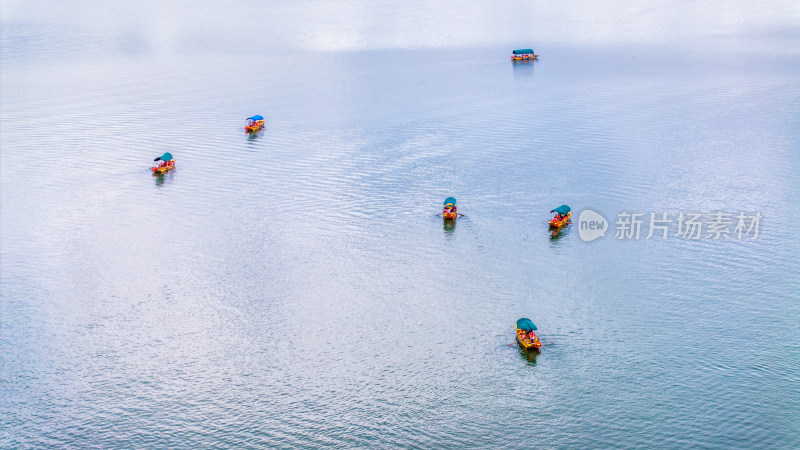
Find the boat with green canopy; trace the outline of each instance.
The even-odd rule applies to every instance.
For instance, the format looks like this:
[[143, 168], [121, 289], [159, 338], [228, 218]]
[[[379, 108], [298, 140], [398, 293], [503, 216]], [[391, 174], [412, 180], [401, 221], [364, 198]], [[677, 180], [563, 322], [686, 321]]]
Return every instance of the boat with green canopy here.
[[516, 324], [516, 340], [520, 347], [526, 350], [538, 351], [541, 347], [541, 342], [536, 332], [538, 327], [528, 318], [520, 318]]
[[442, 215], [444, 219], [454, 219], [458, 216], [457, 209], [457, 200], [453, 197], [449, 197], [445, 199]]
[[154, 159], [153, 166], [150, 168], [154, 175], [163, 174], [170, 170], [175, 169], [175, 161], [171, 153], [165, 152], [164, 154]]
[[562, 228], [570, 224], [571, 224], [571, 210], [569, 206], [565, 205], [558, 206], [549, 212], [554, 213], [553, 217], [548, 223], [551, 229], [558, 231]]
[[539, 55], [535, 53], [533, 49], [516, 49], [518, 50], [513, 50], [512, 54], [511, 59], [515, 61], [522, 60], [533, 60], [537, 59]]

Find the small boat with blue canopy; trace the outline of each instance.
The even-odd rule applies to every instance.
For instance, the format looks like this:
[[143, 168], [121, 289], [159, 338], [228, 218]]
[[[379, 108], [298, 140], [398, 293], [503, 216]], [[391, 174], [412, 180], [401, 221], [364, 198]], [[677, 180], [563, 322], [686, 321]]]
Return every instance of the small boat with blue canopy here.
[[448, 219], [455, 219], [457, 216], [457, 203], [455, 197], [449, 197], [444, 201], [444, 205], [442, 214], [443, 218]]
[[554, 214], [553, 218], [548, 222], [551, 228], [552, 229], [559, 230], [567, 225], [571, 224], [571, 211], [569, 206], [565, 205], [562, 205], [550, 211], [550, 212]]
[[536, 332], [538, 327], [528, 318], [520, 318], [516, 324], [516, 340], [520, 347], [526, 350], [540, 351], [541, 346], [541, 342]]
[[247, 125], [244, 127], [246, 131], [251, 132], [255, 132], [265, 127], [265, 121], [262, 115], [254, 115], [254, 116], [247, 118]]
[[511, 59], [515, 61], [522, 60], [533, 60], [537, 59], [539, 55], [535, 53], [533, 49], [516, 49], [518, 50], [513, 50], [512, 54]]
[[175, 161], [171, 153], [166, 152], [162, 155], [155, 158], [151, 170], [155, 175], [162, 174], [166, 173], [166, 172], [175, 168]]

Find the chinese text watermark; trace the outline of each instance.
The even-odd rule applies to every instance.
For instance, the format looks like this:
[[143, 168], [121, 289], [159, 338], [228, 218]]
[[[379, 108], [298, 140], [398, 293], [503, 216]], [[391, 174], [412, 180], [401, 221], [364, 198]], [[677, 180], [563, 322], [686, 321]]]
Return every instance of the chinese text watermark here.
[[[614, 238], [618, 240], [643, 240], [658, 239], [665, 240], [671, 237], [688, 240], [698, 240], [702, 239], [713, 240], [754, 240], [758, 238], [762, 216], [760, 212], [750, 213], [741, 212], [737, 214], [718, 211], [709, 213], [689, 212], [681, 212], [673, 216], [665, 212], [636, 213], [622, 212], [617, 215]], [[582, 211], [578, 219], [579, 237], [587, 242], [604, 237], [609, 228], [609, 224], [601, 214], [588, 209]]]
[[[758, 238], [760, 222], [762, 217], [760, 212], [749, 214], [742, 212], [736, 215], [719, 211], [710, 213], [681, 212], [673, 218], [666, 213], [649, 213], [649, 218], [643, 213], [633, 213], [623, 212], [617, 215], [615, 238], [619, 240], [627, 239], [632, 240], [660, 238], [664, 240], [671, 236], [688, 240], [711, 239], [709, 240], [732, 239], [742, 240], [747, 238], [754, 240]], [[646, 236], [642, 231], [642, 227], [646, 223], [648, 224]]]

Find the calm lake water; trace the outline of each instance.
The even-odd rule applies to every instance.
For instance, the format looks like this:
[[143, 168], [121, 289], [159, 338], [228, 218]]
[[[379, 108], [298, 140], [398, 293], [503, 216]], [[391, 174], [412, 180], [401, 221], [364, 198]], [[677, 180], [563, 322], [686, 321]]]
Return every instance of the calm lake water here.
[[[0, 447], [465, 447], [800, 447], [800, 26], [797, 3], [628, 4], [480, 2], [458, 8], [437, 1], [386, 7], [354, 1], [262, 5], [167, 7], [157, 3], [48, 5], [5, 2], [0, 47], [0, 174]], [[647, 238], [649, 213], [761, 213], [758, 239], [681, 239], [674, 223], [668, 239]], [[560, 204], [601, 212], [612, 228], [603, 239], [584, 243], [575, 226], [552, 239], [543, 221]], [[530, 317], [549, 343], [536, 358], [512, 346], [515, 320]], [[641, 239], [614, 239], [617, 214], [645, 213]], [[173, 153], [178, 169], [155, 179], [148, 170], [154, 156]], [[435, 215], [451, 194], [464, 214], [453, 227]], [[535, 63], [512, 64], [510, 50], [533, 46], [542, 57]], [[244, 117], [264, 114], [267, 130], [252, 138], [244, 135]]]

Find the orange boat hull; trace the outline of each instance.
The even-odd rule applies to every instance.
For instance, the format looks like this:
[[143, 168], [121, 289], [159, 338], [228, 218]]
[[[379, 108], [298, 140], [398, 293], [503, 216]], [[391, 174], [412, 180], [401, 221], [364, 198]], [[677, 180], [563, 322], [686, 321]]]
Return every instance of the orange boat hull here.
[[174, 162], [165, 166], [151, 167], [151, 171], [152, 171], [154, 175], [163, 174], [175, 168], [175, 166]]
[[264, 128], [266, 122], [262, 121], [256, 121], [249, 124], [244, 127], [245, 131], [250, 132], [254, 132]]

